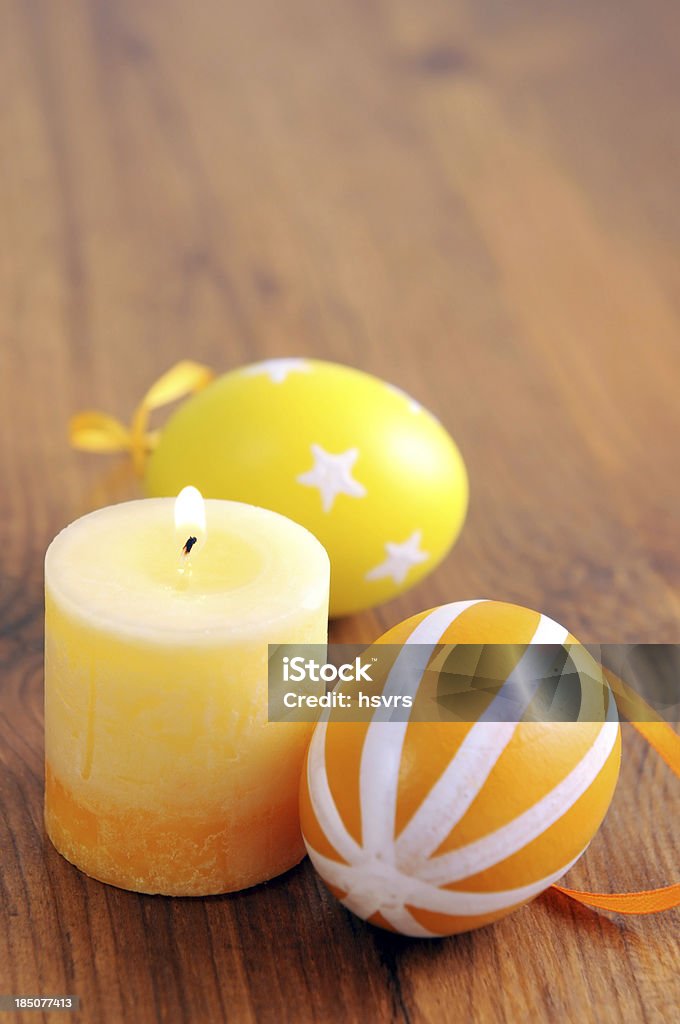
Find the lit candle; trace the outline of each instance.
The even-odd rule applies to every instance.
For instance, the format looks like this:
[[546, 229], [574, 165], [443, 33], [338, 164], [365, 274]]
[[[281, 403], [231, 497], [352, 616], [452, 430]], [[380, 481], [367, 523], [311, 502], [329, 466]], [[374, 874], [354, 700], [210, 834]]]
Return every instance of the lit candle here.
[[272, 643], [326, 643], [329, 569], [326, 551], [308, 531], [277, 513], [234, 502], [203, 500], [194, 488], [186, 488], [175, 502], [164, 498], [130, 502], [98, 510], [74, 522], [55, 538], [46, 555], [45, 706], [46, 760], [45, 826], [54, 845], [65, 857], [92, 877], [132, 890], [180, 895], [199, 895], [243, 889], [287, 870], [303, 857], [297, 807], [300, 770], [311, 726], [303, 723], [267, 723], [267, 644]]

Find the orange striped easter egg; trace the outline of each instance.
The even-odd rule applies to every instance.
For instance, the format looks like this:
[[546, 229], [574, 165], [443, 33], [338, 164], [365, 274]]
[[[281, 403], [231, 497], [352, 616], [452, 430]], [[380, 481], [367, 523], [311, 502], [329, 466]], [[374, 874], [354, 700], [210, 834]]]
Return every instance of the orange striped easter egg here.
[[[390, 711], [380, 708], [365, 722], [333, 721], [332, 713], [325, 712], [315, 728], [301, 785], [301, 820], [304, 839], [311, 861], [331, 891], [354, 913], [375, 925], [411, 936], [443, 936], [480, 927], [507, 915], [555, 883], [581, 856], [598, 829], [612, 799], [620, 764], [620, 732], [614, 699], [605, 686], [599, 722], [591, 709], [576, 721], [529, 721], [505, 720], [492, 703], [475, 722], [390, 720]], [[567, 630], [548, 617], [516, 605], [482, 600], [451, 603], [411, 617], [384, 634], [378, 643], [421, 645], [426, 659], [434, 657], [440, 644], [515, 644], [526, 653], [530, 644], [576, 644]], [[397, 657], [382, 692], [416, 695], [421, 680], [401, 671]], [[511, 671], [493, 699], [500, 702], [513, 682]]]

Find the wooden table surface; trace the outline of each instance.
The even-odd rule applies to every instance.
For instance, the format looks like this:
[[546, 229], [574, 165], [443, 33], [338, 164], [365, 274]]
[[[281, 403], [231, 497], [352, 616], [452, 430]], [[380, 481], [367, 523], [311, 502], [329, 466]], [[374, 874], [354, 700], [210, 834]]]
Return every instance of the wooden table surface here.
[[[139, 493], [124, 464], [70, 451], [64, 430], [70, 413], [92, 405], [127, 418], [145, 387], [179, 357], [194, 357], [221, 370], [271, 354], [313, 355], [355, 364], [404, 387], [439, 415], [457, 439], [469, 466], [473, 499], [462, 539], [436, 573], [397, 602], [333, 626], [335, 639], [366, 641], [409, 613], [446, 601], [483, 596], [529, 604], [562, 621], [584, 640], [677, 641], [680, 637], [680, 401], [680, 207], [678, 203], [680, 10], [669, 0], [610, 4], [432, 0], [189, 2], [3, 0], [0, 34], [0, 338], [0, 758], [1, 862], [0, 993], [80, 995], [82, 1022], [246, 1022], [669, 1021], [679, 1002], [680, 943], [677, 912], [643, 919], [592, 912], [552, 893], [490, 928], [443, 941], [404, 940], [364, 925], [328, 897], [307, 863], [270, 884], [233, 896], [194, 901], [146, 897], [104, 886], [81, 875], [46, 843], [42, 823], [42, 557], [53, 533], [85, 510]], [[667, 883], [678, 877], [678, 785], [642, 743], [626, 733], [622, 779], [608, 820], [569, 883], [606, 890]]]

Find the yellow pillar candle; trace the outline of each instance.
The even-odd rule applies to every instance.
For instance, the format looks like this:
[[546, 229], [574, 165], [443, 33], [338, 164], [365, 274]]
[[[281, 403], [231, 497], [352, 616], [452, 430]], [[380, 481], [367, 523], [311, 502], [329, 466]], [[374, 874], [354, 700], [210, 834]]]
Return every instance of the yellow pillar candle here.
[[173, 499], [133, 501], [92, 512], [60, 532], [47, 551], [45, 566], [46, 602], [45, 658], [46, 828], [55, 848], [89, 875], [127, 889], [176, 895], [203, 895], [240, 889], [278, 875], [303, 857], [297, 806], [300, 771], [311, 728], [307, 723], [267, 723], [267, 644], [272, 643], [326, 643], [330, 563], [323, 547], [307, 530], [277, 513], [234, 502], [200, 499], [196, 491]]

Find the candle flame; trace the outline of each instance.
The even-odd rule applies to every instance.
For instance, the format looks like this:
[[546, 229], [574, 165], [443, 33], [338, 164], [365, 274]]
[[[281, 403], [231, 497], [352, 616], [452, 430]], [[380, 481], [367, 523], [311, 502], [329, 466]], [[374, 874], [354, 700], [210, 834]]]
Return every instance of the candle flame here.
[[186, 485], [178, 495], [175, 502], [174, 511], [175, 526], [177, 539], [181, 549], [183, 557], [188, 557], [190, 552], [195, 553], [204, 544], [206, 533], [206, 522], [205, 503], [203, 497], [196, 487]]

